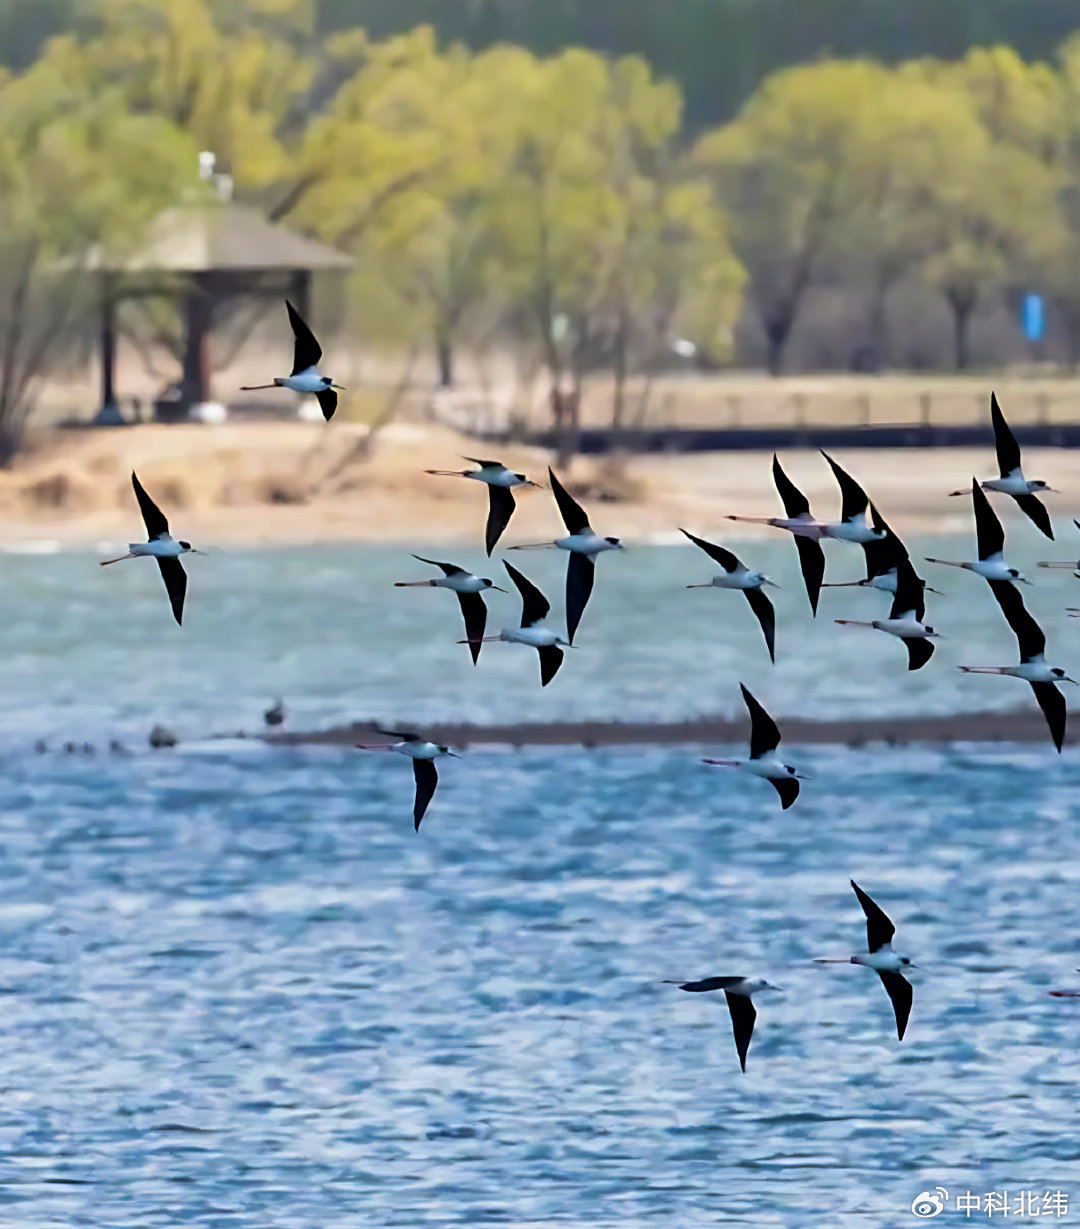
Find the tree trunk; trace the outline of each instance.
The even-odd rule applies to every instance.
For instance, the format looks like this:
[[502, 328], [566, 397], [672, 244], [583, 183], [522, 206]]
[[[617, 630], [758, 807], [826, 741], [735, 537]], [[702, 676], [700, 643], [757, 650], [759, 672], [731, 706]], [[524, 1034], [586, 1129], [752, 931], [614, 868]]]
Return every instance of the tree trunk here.
[[621, 313], [614, 342], [613, 371], [614, 382], [611, 427], [615, 433], [622, 431], [625, 409], [625, 391], [628, 361], [628, 341], [629, 323], [625, 313]]
[[777, 309], [762, 319], [767, 343], [766, 362], [769, 373], [774, 377], [782, 374], [786, 349], [793, 329], [795, 318], [795, 311], [786, 306]]
[[454, 360], [453, 343], [448, 331], [439, 328], [436, 332], [435, 342], [438, 371], [438, 382], [440, 388], [452, 388], [454, 384]]
[[972, 291], [965, 289], [946, 291], [946, 299], [953, 316], [954, 356], [956, 370], [963, 371], [968, 368], [970, 360], [970, 325], [976, 302], [976, 295]]

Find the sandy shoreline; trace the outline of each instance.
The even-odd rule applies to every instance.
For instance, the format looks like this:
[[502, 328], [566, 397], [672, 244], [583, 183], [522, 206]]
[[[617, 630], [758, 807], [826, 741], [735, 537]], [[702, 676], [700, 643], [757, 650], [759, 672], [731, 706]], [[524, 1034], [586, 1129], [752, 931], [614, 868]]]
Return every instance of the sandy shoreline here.
[[[953, 715], [817, 721], [795, 718], [777, 718], [786, 744], [863, 746], [882, 742], [888, 745], [971, 743], [1051, 743], [1045, 721], [1036, 709], [1001, 713], [979, 712]], [[579, 745], [583, 747], [697, 744], [742, 744], [748, 739], [748, 721], [710, 717], [675, 723], [611, 722], [519, 723], [483, 726], [455, 724], [434, 724], [421, 727], [423, 734], [439, 743], [462, 748], [478, 745], [501, 745], [514, 747]], [[271, 733], [264, 736], [270, 744], [290, 746], [308, 745], [349, 746], [359, 741], [378, 743], [388, 741], [368, 722], [359, 722], [322, 731]], [[1069, 736], [1065, 743], [1074, 744], [1077, 738]]]
[[[267, 546], [340, 541], [478, 545], [486, 513], [485, 492], [474, 483], [425, 475], [425, 468], [456, 468], [460, 455], [492, 452], [492, 447], [438, 425], [395, 423], [380, 435], [370, 460], [360, 458], [365, 428], [346, 422], [322, 425], [285, 421], [198, 426], [145, 426], [107, 430], [53, 431], [36, 436], [12, 469], [0, 473], [0, 539], [8, 548], [87, 547], [134, 540], [141, 528], [128, 477], [133, 467], [168, 512], [176, 531], [202, 546]], [[773, 516], [780, 511], [766, 453], [747, 452], [633, 456], [620, 471], [610, 460], [582, 458], [563, 477], [589, 508], [597, 532], [615, 534], [630, 542], [680, 541], [679, 526], [734, 542], [777, 531], [725, 520], [727, 513]], [[992, 470], [990, 449], [848, 449], [838, 459], [860, 480], [894, 528], [903, 535], [969, 531], [970, 501], [948, 498], [948, 491]], [[784, 452], [785, 467], [825, 517], [839, 511], [838, 491], [826, 464], [813, 450]], [[543, 491], [523, 491], [505, 543], [543, 539], [560, 528], [552, 499]], [[1025, 470], [1067, 491], [1080, 489], [1080, 450], [1028, 449]], [[494, 449], [507, 463], [544, 481], [549, 455], [541, 450], [516, 446]], [[1062, 521], [1079, 510], [1065, 495], [1047, 497], [1053, 515]]]

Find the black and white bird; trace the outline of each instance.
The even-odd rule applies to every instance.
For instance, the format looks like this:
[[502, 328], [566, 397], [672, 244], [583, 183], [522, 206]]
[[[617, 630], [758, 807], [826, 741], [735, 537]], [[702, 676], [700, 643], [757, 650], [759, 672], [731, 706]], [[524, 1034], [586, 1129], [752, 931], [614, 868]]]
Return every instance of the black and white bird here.
[[554, 630], [543, 625], [550, 610], [550, 603], [539, 589], [505, 559], [504, 566], [522, 597], [522, 615], [520, 628], [503, 628], [498, 636], [483, 637], [483, 642], [502, 642], [523, 644], [536, 649], [539, 657], [542, 686], [546, 686], [558, 671], [564, 658], [563, 647], [570, 647], [567, 641], [562, 640]]
[[588, 517], [579, 504], [572, 498], [549, 467], [551, 487], [568, 535], [553, 542], [510, 547], [514, 550], [556, 547], [569, 552], [566, 586], [566, 610], [568, 643], [572, 645], [575, 634], [592, 591], [595, 574], [595, 559], [598, 554], [608, 551], [625, 549], [619, 538], [598, 536], [590, 525]]
[[148, 536], [148, 542], [129, 544], [128, 554], [101, 562], [101, 566], [108, 566], [130, 558], [151, 557], [156, 559], [168, 594], [173, 614], [178, 625], [182, 624], [182, 617], [187, 584], [187, 577], [179, 557], [187, 553], [203, 554], [186, 541], [173, 539], [169, 532], [168, 521], [144, 489], [133, 470], [131, 478]]
[[842, 500], [841, 521], [823, 523], [822, 528], [824, 537], [863, 545], [884, 540], [889, 532], [868, 519], [869, 500], [861, 485], [834, 461], [829, 455], [822, 451], [822, 455], [829, 465], [840, 487]]
[[854, 881], [850, 880], [867, 920], [868, 954], [853, 955], [847, 958], [817, 958], [816, 963], [849, 963], [870, 968], [877, 972], [893, 1005], [899, 1041], [903, 1039], [911, 1010], [913, 994], [911, 984], [901, 975], [904, 971], [916, 967], [909, 958], [894, 953], [891, 945], [895, 930], [893, 923], [881, 909]]
[[459, 758], [449, 747], [433, 743], [414, 732], [393, 731], [374, 726], [378, 733], [402, 740], [394, 744], [354, 744], [360, 750], [396, 752], [412, 760], [416, 788], [413, 811], [414, 829], [417, 833], [438, 784], [438, 775], [434, 760], [447, 756]]
[[294, 359], [292, 371], [287, 377], [275, 377], [272, 383], [258, 386], [242, 386], [241, 391], [254, 391], [282, 386], [294, 392], [316, 396], [325, 420], [329, 421], [334, 415], [338, 401], [337, 390], [344, 391], [331, 377], [320, 374], [318, 366], [322, 356], [322, 349], [310, 329], [290, 302], [286, 301], [289, 320], [294, 336]]
[[801, 570], [813, 614], [816, 615], [819, 595], [824, 575], [825, 561], [820, 539], [825, 536], [824, 525], [812, 516], [807, 499], [788, 477], [774, 454], [772, 464], [774, 481], [787, 514], [783, 518], [730, 515], [726, 518], [735, 521], [764, 524], [783, 529], [793, 534], [799, 555]]
[[977, 480], [973, 478], [972, 495], [976, 526], [978, 560], [959, 562], [927, 557], [928, 562], [969, 570], [989, 581], [1032, 583], [1024, 578], [1018, 570], [1007, 563], [1004, 558], [1004, 548], [1005, 536], [1002, 524], [990, 505]]
[[1003, 675], [1015, 677], [1028, 682], [1045, 717], [1057, 750], [1061, 751], [1066, 728], [1067, 716], [1065, 700], [1056, 687], [1063, 683], [1075, 683], [1062, 668], [1048, 666], [1045, 660], [1045, 634], [1026, 609], [1020, 592], [1009, 582], [991, 581], [990, 587], [1009, 625], [1018, 640], [1020, 664], [1013, 666], [959, 666], [960, 670], [966, 673]]
[[[1080, 559], [1075, 562], [1040, 561], [1037, 565], [1041, 568], [1052, 569], [1067, 569], [1073, 571], [1074, 576], [1080, 579]], [[1080, 530], [1080, 521], [1074, 518], [1073, 523]]]
[[[1053, 531], [1048, 512], [1036, 497], [1037, 493], [1055, 492], [1044, 480], [1030, 480], [1025, 478], [1022, 469], [1020, 448], [1002, 413], [995, 394], [991, 395], [991, 414], [999, 472], [999, 478], [983, 480], [980, 484], [984, 490], [996, 491], [1011, 496], [1019, 507], [1048, 538], [1053, 539]], [[950, 492], [954, 496], [968, 493], [966, 489]]]
[[488, 486], [489, 498], [489, 511], [485, 532], [486, 551], [489, 557], [515, 511], [516, 504], [512, 489], [518, 487], [539, 487], [538, 483], [528, 480], [524, 474], [514, 472], [499, 461], [462, 457], [480, 468], [466, 471], [426, 470], [428, 475], [460, 477], [481, 482]]
[[[875, 506], [871, 502], [870, 511], [873, 526], [880, 531], [881, 536], [862, 544], [866, 565], [866, 577], [857, 581], [839, 582], [824, 582], [822, 587], [867, 587], [895, 595], [897, 586], [897, 569], [899, 561], [909, 559], [909, 555], [905, 546], [880, 515]], [[926, 592], [940, 593], [936, 589], [926, 586]]]
[[926, 664], [933, 655], [934, 646], [930, 639], [939, 635], [934, 628], [925, 623], [924, 583], [915, 573], [909, 559], [905, 557], [896, 561], [896, 590], [889, 617], [883, 620], [861, 621], [842, 619], [834, 620], [839, 625], [870, 627], [887, 633], [902, 640], [908, 652], [910, 670], [917, 670]]
[[719, 976], [697, 981], [681, 983], [677, 981], [667, 980], [663, 984], [673, 984], [687, 992], [706, 992], [720, 990], [724, 992], [732, 1022], [735, 1041], [742, 1071], [746, 1071], [746, 1058], [756, 1019], [756, 1011], [752, 1002], [752, 995], [765, 990], [779, 991], [780, 987], [770, 984], [766, 980], [741, 977]]
[[724, 569], [723, 573], [714, 576], [709, 584], [686, 585], [689, 589], [717, 587], [724, 589], [742, 590], [762, 629], [771, 660], [775, 663], [775, 613], [772, 603], [763, 590], [763, 585], [776, 585], [762, 573], [750, 570], [732, 553], [724, 548], [697, 537], [682, 528], [685, 536], [714, 560]]
[[748, 760], [706, 758], [703, 762], [709, 765], [734, 768], [767, 780], [773, 785], [779, 795], [784, 811], [796, 801], [800, 791], [799, 781], [807, 778], [797, 773], [796, 769], [783, 763], [775, 752], [782, 738], [777, 726], [771, 717], [744, 685], [740, 683], [741, 692], [751, 719], [750, 756]]
[[464, 620], [467, 640], [475, 665], [478, 658], [486, 627], [487, 610], [481, 594], [490, 588], [505, 593], [490, 578], [481, 578], [454, 564], [436, 561], [413, 555], [419, 561], [440, 569], [444, 577], [412, 582], [395, 582], [395, 587], [432, 587], [449, 589], [457, 595]]

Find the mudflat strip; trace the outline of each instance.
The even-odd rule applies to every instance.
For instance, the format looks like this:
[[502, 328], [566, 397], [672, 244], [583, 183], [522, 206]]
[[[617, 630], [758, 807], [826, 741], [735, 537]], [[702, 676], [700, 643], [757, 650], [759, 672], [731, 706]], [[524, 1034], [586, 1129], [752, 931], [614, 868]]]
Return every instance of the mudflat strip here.
[[[952, 715], [849, 719], [820, 721], [777, 717], [786, 744], [831, 744], [857, 747], [878, 742], [888, 745], [1009, 742], [1049, 744], [1045, 721], [1037, 708], [1030, 711], [957, 713]], [[594, 746], [695, 744], [738, 744], [746, 741], [749, 726], [745, 718], [710, 717], [674, 723], [600, 721], [592, 722], [519, 723], [483, 726], [443, 724], [423, 726], [425, 735], [437, 742], [458, 747], [474, 745], [541, 746], [569, 745]], [[347, 745], [379, 735], [368, 721], [321, 731], [266, 734], [266, 741], [281, 745]], [[1068, 734], [1066, 744], [1076, 741]], [[394, 728], [409, 728], [407, 723]]]

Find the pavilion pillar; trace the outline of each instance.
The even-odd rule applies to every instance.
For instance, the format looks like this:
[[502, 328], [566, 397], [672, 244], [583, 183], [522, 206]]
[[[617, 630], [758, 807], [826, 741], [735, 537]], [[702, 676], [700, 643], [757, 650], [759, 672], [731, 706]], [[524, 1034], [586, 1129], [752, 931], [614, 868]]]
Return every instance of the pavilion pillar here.
[[197, 273], [190, 280], [183, 307], [184, 323], [184, 350], [181, 385], [183, 394], [182, 407], [185, 411], [210, 399], [210, 336], [212, 320], [212, 298], [207, 277]]
[[98, 414], [98, 421], [116, 420], [120, 415], [115, 392], [116, 336], [116, 303], [114, 279], [110, 273], [102, 273], [100, 284], [100, 351], [101, 373], [101, 404]]
[[294, 271], [289, 278], [289, 292], [288, 297], [299, 314], [310, 327], [311, 277], [309, 271]]

